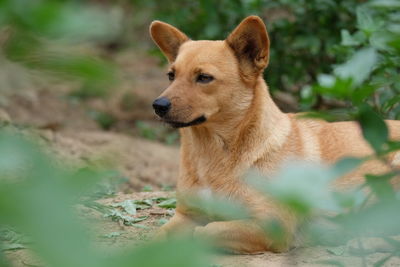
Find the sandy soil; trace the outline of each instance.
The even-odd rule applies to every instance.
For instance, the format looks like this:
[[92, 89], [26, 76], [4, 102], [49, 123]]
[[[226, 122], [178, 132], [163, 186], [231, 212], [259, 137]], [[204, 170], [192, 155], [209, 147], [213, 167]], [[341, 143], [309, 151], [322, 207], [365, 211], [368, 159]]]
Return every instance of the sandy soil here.
[[[151, 106], [152, 102], [166, 86], [167, 80], [163, 74], [163, 70], [158, 64], [158, 59], [129, 50], [115, 55], [113, 60], [119, 67], [120, 82], [114, 87], [110, 89], [109, 95], [103, 98], [90, 99], [86, 101], [78, 100], [68, 97], [68, 93], [78, 88], [75, 84], [62, 81], [45, 79], [34, 72], [29, 72], [17, 65], [9, 62], [0, 66], [0, 81], [4, 82], [4, 86], [0, 91], [0, 120], [5, 117], [10, 118], [13, 123], [40, 130], [40, 133], [57, 154], [75, 164], [89, 163], [96, 164], [103, 164], [107, 161], [107, 165], [118, 170], [129, 179], [128, 187], [123, 187], [132, 191], [139, 191], [145, 186], [150, 186], [155, 190], [173, 186], [178, 173], [179, 151], [178, 146], [167, 146], [158, 142], [153, 142], [139, 137], [134, 123], [138, 120], [152, 122], [156, 121]], [[91, 115], [93, 111], [105, 112], [114, 116], [116, 121], [114, 127], [108, 131], [103, 130], [95, 121]], [[128, 98], [132, 100], [127, 106], [123, 101]], [[14, 90], [5, 90], [10, 84], [14, 86]], [[21, 77], [12, 77], [15, 72], [21, 73]], [[166, 127], [159, 124], [155, 124], [159, 127]]]
[[[212, 254], [212, 260], [213, 266], [227, 267], [230, 266], [244, 266], [253, 267], [266, 266], [270, 267], [311, 266], [337, 266], [333, 262], [340, 262], [345, 266], [362, 266], [362, 260], [352, 252], [352, 241], [346, 245], [339, 247], [298, 247], [286, 253], [274, 253], [268, 252], [257, 255], [244, 255]], [[122, 224], [103, 217], [99, 212], [86, 208], [80, 207], [80, 213], [90, 222], [90, 226], [96, 234], [94, 238], [97, 246], [102, 249], [111, 250], [137, 246], [150, 240], [157, 229], [160, 225], [160, 219], [169, 219], [172, 214], [166, 210], [158, 207], [154, 207], [150, 209], [138, 210], [137, 216], [149, 216], [148, 219], [138, 223], [137, 227], [131, 226], [125, 226]], [[118, 194], [116, 197], [99, 201], [101, 204], [108, 205], [126, 200], [141, 200], [156, 197], [168, 197], [173, 196], [173, 192], [143, 192], [131, 194]], [[28, 266], [44, 266], [26, 249], [11, 251], [6, 252], [7, 257], [12, 260], [13, 266], [17, 267]], [[366, 259], [367, 266], [374, 266], [372, 265], [390, 253], [381, 248], [379, 252], [370, 254]], [[399, 258], [394, 257], [382, 266], [399, 266], [400, 262]], [[116, 232], [119, 235], [113, 236]], [[376, 242], [370, 245], [373, 247]]]
[[120, 133], [116, 133], [95, 131], [85, 131], [75, 132], [69, 131], [67, 132], [53, 134], [50, 141], [53, 145], [54, 150], [62, 157], [66, 158], [79, 164], [82, 162], [105, 165], [106, 164], [114, 167], [122, 173], [122, 175], [128, 178], [129, 188], [135, 191], [139, 191], [145, 186], [151, 186], [154, 190], [169, 187], [174, 187], [178, 173], [179, 161], [179, 147], [168, 146], [136, 137], [128, 136]]

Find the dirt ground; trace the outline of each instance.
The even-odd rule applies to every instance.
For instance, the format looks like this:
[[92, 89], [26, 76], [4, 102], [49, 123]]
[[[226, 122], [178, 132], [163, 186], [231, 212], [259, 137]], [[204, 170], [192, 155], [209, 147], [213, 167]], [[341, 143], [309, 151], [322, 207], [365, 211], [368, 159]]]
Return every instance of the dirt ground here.
[[[103, 99], [92, 99], [81, 103], [64, 97], [75, 85], [55, 82], [47, 83], [41, 80], [36, 80], [35, 74], [30, 73], [18, 78], [17, 91], [0, 91], [2, 97], [0, 103], [0, 120], [10, 120], [14, 123], [37, 129], [56, 155], [73, 166], [87, 163], [111, 166], [119, 171], [128, 181], [121, 186], [115, 197], [98, 201], [106, 205], [127, 200], [140, 200], [152, 198], [173, 196], [173, 191], [165, 192], [160, 190], [167, 188], [173, 188], [178, 174], [179, 160], [179, 147], [143, 138], [138, 132], [135, 121], [147, 121], [151, 124], [155, 121], [150, 102], [164, 89], [167, 83], [163, 69], [158, 66], [157, 60], [142, 53], [126, 51], [115, 56], [114, 60], [121, 69], [121, 82], [111, 95]], [[340, 247], [298, 247], [286, 253], [265, 253], [258, 255], [215, 255], [214, 266], [320, 266], [334, 265], [334, 261], [340, 261], [346, 266], [361, 266], [361, 258], [351, 253], [351, 244]], [[97, 233], [95, 239], [99, 246], [108, 249], [141, 244], [151, 237], [163, 221], [168, 220], [171, 215], [171, 211], [154, 206], [148, 209], [139, 210], [137, 216], [148, 216], [148, 218], [134, 226], [126, 226], [103, 216], [95, 210], [82, 208], [86, 217], [95, 222]], [[41, 266], [26, 248], [6, 252], [7, 256], [12, 260], [15, 266]], [[110, 113], [117, 118], [116, 124], [108, 131], [103, 130], [90, 115], [92, 110]], [[371, 266], [389, 253], [383, 249], [378, 253], [373, 253], [367, 259], [367, 266]], [[10, 63], [0, 73], [9, 80], [17, 66]], [[383, 266], [400, 266], [400, 258], [392, 258]], [[133, 104], [127, 107], [121, 104], [123, 100], [130, 97], [133, 99]], [[144, 188], [150, 186], [154, 192], [139, 192]]]
[[[311, 266], [362, 266], [362, 262], [361, 257], [355, 256], [353, 242], [349, 242], [347, 245], [336, 247], [301, 247], [295, 248], [286, 253], [276, 253], [268, 252], [257, 255], [240, 255], [218, 254], [212, 255], [213, 266], [223, 267], [236, 266], [244, 266], [253, 267], [266, 266], [270, 267]], [[96, 234], [94, 238], [96, 245], [103, 249], [108, 250], [120, 249], [128, 247], [134, 247], [150, 240], [160, 224], [160, 219], [169, 219], [172, 215], [170, 211], [155, 206], [149, 209], [139, 210], [137, 216], [149, 216], [146, 220], [140, 222], [135, 226], [127, 226], [104, 217], [101, 213], [87, 208], [81, 208], [81, 213], [85, 218], [89, 218], [91, 226]], [[109, 205], [127, 200], [140, 200], [152, 198], [165, 197], [173, 196], [173, 192], [138, 192], [131, 194], [119, 194], [113, 198], [105, 199], [99, 202], [105, 205]], [[15, 267], [34, 266], [44, 266], [26, 249], [6, 251], [6, 256], [11, 259]], [[370, 254], [366, 259], [366, 266], [374, 266], [374, 263], [388, 255], [389, 253], [384, 246], [380, 246], [376, 240], [367, 241], [363, 243], [367, 243], [369, 247], [381, 252]], [[393, 258], [387, 262], [382, 266], [399, 266], [400, 262], [399, 258]], [[340, 262], [344, 265], [338, 265], [334, 262]]]
[[[68, 97], [68, 93], [76, 89], [76, 84], [37, 78], [34, 72], [27, 72], [16, 64], [8, 63], [0, 66], [0, 72], [7, 87], [7, 81], [15, 86], [14, 90], [0, 90], [0, 121], [2, 115], [10, 118], [13, 123], [31, 128], [39, 129], [40, 132], [57, 154], [75, 164], [99, 161], [106, 161], [129, 179], [128, 186], [123, 187], [128, 191], [139, 191], [145, 186], [150, 186], [155, 190], [173, 186], [178, 172], [179, 152], [178, 146], [167, 145], [149, 140], [142, 137], [137, 133], [136, 121], [144, 121], [150, 124], [156, 125], [154, 131], [165, 130], [166, 127], [156, 121], [151, 107], [151, 103], [167, 85], [163, 69], [158, 66], [158, 59], [130, 51], [118, 53], [114, 59], [120, 70], [120, 80], [116, 87], [109, 90], [109, 94], [103, 98], [91, 99], [83, 101]], [[114, 117], [115, 123], [112, 129], [106, 131], [100, 127], [92, 117], [93, 112], [103, 112]], [[8, 76], [17, 71], [23, 74], [15, 81]], [[121, 103], [128, 98], [133, 101], [129, 107]]]

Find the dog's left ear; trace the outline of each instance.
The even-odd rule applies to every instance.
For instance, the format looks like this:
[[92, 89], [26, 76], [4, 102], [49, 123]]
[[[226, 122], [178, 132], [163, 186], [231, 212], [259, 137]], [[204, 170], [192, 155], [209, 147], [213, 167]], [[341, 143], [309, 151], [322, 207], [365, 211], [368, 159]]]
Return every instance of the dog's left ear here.
[[171, 25], [160, 21], [153, 21], [150, 26], [150, 34], [155, 43], [157, 44], [170, 63], [174, 62], [178, 54], [179, 49], [181, 45], [190, 39], [187, 36], [179, 30]]
[[256, 16], [249, 16], [240, 23], [228, 37], [226, 41], [233, 50], [239, 61], [241, 66], [247, 75], [259, 75], [268, 64], [269, 58], [269, 47], [270, 43], [265, 25], [260, 17]]

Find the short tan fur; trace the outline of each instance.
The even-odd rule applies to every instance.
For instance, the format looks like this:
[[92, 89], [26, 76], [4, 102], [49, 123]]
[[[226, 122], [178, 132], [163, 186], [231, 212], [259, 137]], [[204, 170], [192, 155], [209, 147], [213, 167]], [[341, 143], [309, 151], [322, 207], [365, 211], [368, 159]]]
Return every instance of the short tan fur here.
[[[254, 167], [269, 176], [277, 171], [283, 162], [292, 159], [298, 159], [307, 161], [332, 163], [344, 156], [364, 156], [372, 154], [372, 150], [362, 137], [360, 127], [354, 122], [328, 123], [320, 120], [306, 119], [299, 119], [297, 115], [283, 113], [272, 100], [262, 74], [269, 61], [269, 40], [266, 28], [262, 20], [256, 16], [250, 16], [243, 20], [224, 41], [192, 41], [183, 33], [171, 25], [155, 20], [150, 27], [150, 35], [170, 62], [171, 85], [159, 96], [169, 101], [168, 112], [162, 115], [163, 120], [175, 126], [190, 126], [180, 128], [181, 140], [181, 153], [180, 174], [177, 184], [178, 203], [175, 216], [160, 229], [158, 236], [164, 236], [185, 230], [193, 234], [213, 238], [218, 246], [237, 253], [256, 253], [268, 250], [275, 251], [283, 251], [290, 247], [298, 223], [296, 218], [292, 213], [273, 201], [262, 196], [247, 186], [241, 178], [246, 171]], [[199, 222], [195, 213], [184, 201], [183, 197], [203, 190], [207, 190], [213, 194], [222, 194], [234, 197], [244, 202], [252, 212], [254, 219], [248, 220]], [[386, 166], [377, 161], [370, 161], [351, 174], [338, 180], [337, 185], [345, 187], [361, 183], [364, 172], [379, 173], [386, 171]], [[277, 243], [266, 235], [257, 221], [270, 218], [277, 219], [283, 223], [288, 234], [285, 240]], [[400, 121], [386, 121], [392, 139], [400, 140]], [[400, 165], [400, 154], [392, 154], [390, 159], [394, 165]]]

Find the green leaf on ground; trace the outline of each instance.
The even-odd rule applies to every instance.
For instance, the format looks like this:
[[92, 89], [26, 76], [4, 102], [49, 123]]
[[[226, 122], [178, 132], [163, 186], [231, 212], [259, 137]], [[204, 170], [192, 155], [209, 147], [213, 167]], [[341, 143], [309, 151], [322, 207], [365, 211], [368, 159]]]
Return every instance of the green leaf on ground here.
[[327, 248], [327, 251], [334, 255], [339, 256], [343, 255], [345, 251], [345, 247], [343, 246], [337, 246], [339, 247], [335, 247]]
[[144, 199], [142, 200], [135, 200], [134, 202], [136, 206], [136, 209], [140, 209], [141, 210], [151, 208], [153, 206], [153, 202], [152, 199]]
[[165, 208], [169, 209], [176, 208], [176, 198], [171, 198], [167, 199], [157, 204], [157, 206], [162, 207], [160, 208]]
[[5, 243], [7, 244], [2, 244], [0, 247], [1, 250], [3, 251], [12, 250], [25, 249], [26, 247], [25, 245], [17, 243]]
[[113, 238], [121, 236], [123, 233], [124, 232], [110, 232], [112, 233], [102, 235], [101, 237], [108, 238]]
[[110, 205], [113, 207], [119, 207], [121, 208], [130, 215], [135, 215], [137, 214], [136, 210], [136, 206], [133, 202], [132, 200], [125, 200], [125, 201], [118, 203]]
[[322, 265], [320, 264], [331, 266], [345, 267], [345, 265], [341, 262], [340, 261], [327, 259], [328, 260], [320, 260], [312, 262], [315, 264]]

